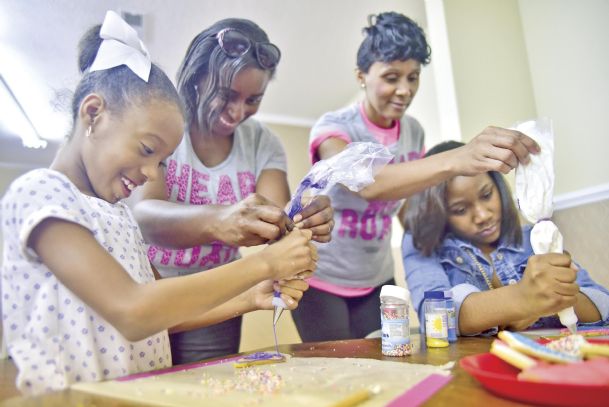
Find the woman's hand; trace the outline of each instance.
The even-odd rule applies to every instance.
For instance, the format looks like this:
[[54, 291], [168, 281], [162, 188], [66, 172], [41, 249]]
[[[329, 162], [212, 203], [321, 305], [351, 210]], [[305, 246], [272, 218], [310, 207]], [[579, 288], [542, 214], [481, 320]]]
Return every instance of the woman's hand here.
[[270, 273], [268, 277], [274, 280], [280, 280], [288, 278], [292, 278], [304, 272], [313, 272], [316, 268], [316, 264], [318, 257], [316, 247], [311, 243], [312, 231], [307, 229], [295, 229], [280, 240], [268, 246], [260, 252], [255, 254], [264, 262], [268, 265]]
[[278, 239], [293, 228], [293, 223], [286, 215], [283, 210], [261, 195], [257, 194], [252, 194], [243, 200], [233, 205], [227, 205], [217, 231], [216, 235], [220, 241], [236, 246], [253, 246], [263, 244]]
[[572, 264], [570, 254], [549, 253], [547, 254], [530, 256], [522, 279], [518, 284], [520, 295], [519, 302], [528, 315], [539, 317], [552, 315], [565, 308], [576, 305], [579, 287], [576, 281], [577, 270]]
[[302, 229], [307, 229], [311, 230], [313, 234], [312, 239], [321, 243], [325, 243], [331, 241], [331, 233], [334, 226], [333, 213], [330, 198], [324, 195], [321, 195], [310, 198], [303, 198], [303, 210], [294, 217], [295, 227]]
[[288, 280], [280, 280], [279, 282], [271, 280], [265, 280], [250, 289], [252, 301], [255, 309], [273, 309], [272, 302], [275, 290], [281, 292], [281, 297], [288, 309], [292, 310], [296, 308], [305, 291], [310, 287], [304, 279], [310, 276], [313, 273], [307, 272], [300, 275], [296, 278]]
[[498, 171], [506, 174], [513, 169], [520, 163], [525, 164], [529, 162], [529, 154], [539, 152], [539, 147], [533, 139], [518, 131], [489, 126], [464, 146], [446, 153], [451, 155], [456, 173], [463, 175], [475, 175], [490, 171]]

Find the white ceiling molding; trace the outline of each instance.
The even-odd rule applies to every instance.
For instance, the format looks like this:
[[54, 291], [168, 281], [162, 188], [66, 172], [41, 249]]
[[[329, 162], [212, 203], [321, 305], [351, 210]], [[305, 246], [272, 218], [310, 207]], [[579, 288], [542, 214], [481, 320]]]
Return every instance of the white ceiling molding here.
[[275, 114], [258, 113], [254, 117], [258, 120], [265, 123], [282, 125], [286, 125], [300, 127], [311, 128], [315, 123], [317, 119], [292, 116]]

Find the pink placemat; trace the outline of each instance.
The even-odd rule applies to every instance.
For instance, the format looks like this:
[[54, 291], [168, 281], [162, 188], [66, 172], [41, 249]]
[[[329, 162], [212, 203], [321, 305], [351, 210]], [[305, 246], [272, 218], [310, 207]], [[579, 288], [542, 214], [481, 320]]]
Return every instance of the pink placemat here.
[[412, 407], [419, 406], [429, 399], [434, 394], [451, 380], [453, 376], [449, 375], [432, 374], [390, 402], [386, 407]]
[[137, 379], [147, 377], [157, 376], [174, 372], [188, 370], [201, 367], [214, 365], [231, 362], [241, 358], [243, 356], [235, 356], [237, 357], [226, 358], [212, 361], [202, 362], [186, 365], [178, 365], [163, 369], [146, 372], [138, 373], [123, 377], [115, 379], [115, 380], [120, 382], [124, 381], [128, 381]]

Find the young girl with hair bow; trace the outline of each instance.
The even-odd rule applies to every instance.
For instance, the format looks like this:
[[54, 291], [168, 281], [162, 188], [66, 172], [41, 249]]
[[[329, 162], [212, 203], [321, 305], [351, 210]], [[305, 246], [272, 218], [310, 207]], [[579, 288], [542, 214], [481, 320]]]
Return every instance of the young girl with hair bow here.
[[[159, 164], [171, 154], [181, 141], [184, 123], [179, 97], [169, 78], [152, 62], [136, 33], [115, 12], [108, 12], [103, 24], [88, 31], [79, 44], [79, 63], [83, 76], [76, 89], [72, 104], [73, 126], [68, 139], [49, 168], [33, 170], [12, 183], [2, 201], [2, 224], [4, 239], [4, 256], [2, 268], [2, 302], [4, 333], [9, 354], [18, 367], [17, 386], [23, 393], [32, 394], [67, 388], [73, 382], [106, 380], [134, 373], [171, 366], [172, 361], [167, 330], [211, 324], [254, 309], [272, 309], [273, 281], [311, 272], [315, 267], [315, 248], [310, 244], [311, 232], [296, 230], [257, 254], [209, 272], [173, 279], [156, 280], [140, 230], [129, 209], [121, 200], [130, 196], [134, 189], [159, 177]], [[295, 307], [307, 285], [298, 279], [281, 285], [282, 296]]]

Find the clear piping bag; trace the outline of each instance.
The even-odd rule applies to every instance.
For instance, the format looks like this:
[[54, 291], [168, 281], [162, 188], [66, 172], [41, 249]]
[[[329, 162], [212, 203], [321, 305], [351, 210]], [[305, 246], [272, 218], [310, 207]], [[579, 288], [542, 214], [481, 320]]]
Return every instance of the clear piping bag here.
[[[520, 164], [516, 169], [515, 180], [515, 186], [518, 205], [523, 216], [534, 225], [531, 234], [531, 244], [535, 254], [556, 253], [563, 253], [563, 238], [557, 226], [550, 220], [553, 212], [554, 169], [553, 164], [554, 138], [551, 120], [546, 117], [517, 124], [514, 128], [534, 139], [541, 146], [540, 154], [530, 156], [530, 162], [525, 165]], [[578, 319], [572, 306], [557, 313], [561, 322], [572, 334], [576, 333]]]
[[[302, 195], [307, 190], [315, 190], [318, 194], [325, 190], [328, 190], [339, 182], [353, 192], [358, 192], [366, 186], [373, 183], [375, 174], [394, 158], [387, 148], [379, 143], [367, 142], [352, 142], [344, 150], [328, 159], [319, 161], [313, 165], [311, 169], [303, 179], [286, 207], [286, 211], [290, 220], [302, 210]], [[272, 301], [274, 306], [273, 323], [275, 326], [286, 306], [277, 290]]]

